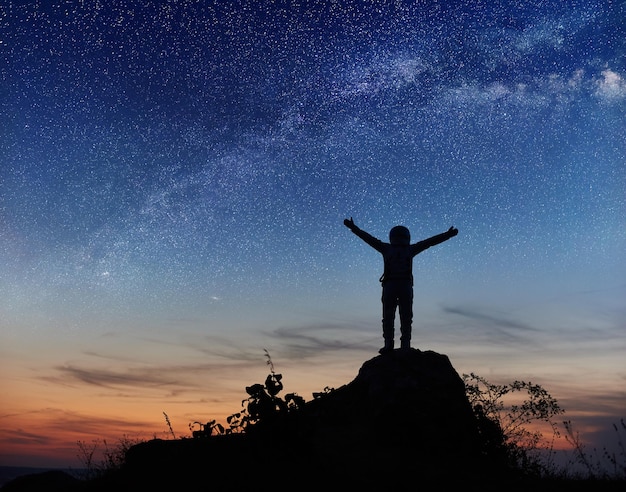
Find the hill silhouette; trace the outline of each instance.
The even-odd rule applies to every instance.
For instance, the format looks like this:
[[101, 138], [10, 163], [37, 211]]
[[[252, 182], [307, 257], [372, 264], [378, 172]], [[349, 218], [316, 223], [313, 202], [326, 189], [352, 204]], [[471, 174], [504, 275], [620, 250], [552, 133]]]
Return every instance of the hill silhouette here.
[[[126, 457], [126, 468], [122, 474], [129, 487], [145, 485], [148, 477], [155, 478], [154, 485], [163, 484], [165, 470], [179, 470], [187, 475], [188, 487], [194, 487], [192, 476], [198, 474], [224, 484], [225, 489], [272, 483], [279, 489], [287, 484], [346, 485], [363, 487], [401, 485], [407, 478], [449, 476], [451, 471], [459, 477], [475, 466], [481, 457], [480, 433], [465, 393], [463, 382], [445, 355], [411, 349], [376, 357], [364, 363], [355, 379], [342, 387], [320, 395], [295, 412], [285, 414], [277, 413], [258, 422], [244, 434], [214, 436], [204, 439], [154, 440], [138, 444], [129, 450]], [[173, 472], [174, 481], [179, 485], [183, 478]], [[154, 475], [153, 470], [159, 470], [159, 476]]]
[[[320, 393], [293, 412], [273, 412], [241, 433], [168, 440], [155, 439], [137, 444], [128, 449], [122, 466], [88, 482], [69, 480], [65, 477], [28, 477], [6, 484], [2, 490], [7, 492], [38, 490], [124, 491], [173, 489], [183, 491], [265, 489], [278, 490], [323, 487], [348, 487], [352, 490], [388, 490], [392, 488], [453, 487], [463, 490], [553, 490], [565, 484], [561, 481], [540, 480], [508, 466], [502, 446], [502, 436], [484, 419], [477, 417], [466, 395], [463, 381], [446, 356], [435, 352], [405, 349], [378, 356], [364, 363], [354, 380], [337, 389]], [[620, 485], [567, 481], [568, 490], [615, 490]]]

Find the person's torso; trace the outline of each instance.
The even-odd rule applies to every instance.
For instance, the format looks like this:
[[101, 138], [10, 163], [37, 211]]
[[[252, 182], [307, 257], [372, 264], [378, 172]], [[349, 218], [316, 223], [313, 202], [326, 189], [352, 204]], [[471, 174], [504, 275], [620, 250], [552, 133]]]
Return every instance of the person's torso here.
[[412, 280], [412, 253], [409, 245], [388, 245], [383, 254], [384, 260], [384, 280], [399, 279], [403, 279]]

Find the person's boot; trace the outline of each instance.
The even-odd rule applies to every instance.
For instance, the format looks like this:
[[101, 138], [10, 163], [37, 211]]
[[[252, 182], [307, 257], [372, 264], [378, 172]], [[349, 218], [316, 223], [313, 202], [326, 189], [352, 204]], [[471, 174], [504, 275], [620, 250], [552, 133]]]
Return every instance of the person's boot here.
[[392, 339], [385, 339], [385, 341], [384, 346], [378, 352], [382, 355], [387, 354], [392, 352], [394, 348], [394, 340]]

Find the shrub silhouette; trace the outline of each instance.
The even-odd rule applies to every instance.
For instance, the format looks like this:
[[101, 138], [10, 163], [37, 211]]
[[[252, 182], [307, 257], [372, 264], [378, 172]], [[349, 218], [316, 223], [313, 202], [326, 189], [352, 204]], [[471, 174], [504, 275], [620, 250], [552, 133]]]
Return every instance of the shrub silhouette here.
[[617, 437], [617, 441], [618, 451], [609, 450], [604, 446], [601, 457], [598, 454], [598, 450], [594, 448], [590, 451], [588, 451], [579, 434], [574, 430], [572, 422], [568, 420], [563, 422], [566, 432], [565, 439], [574, 448], [574, 461], [583, 467], [587, 476], [594, 480], [605, 480], [613, 478], [621, 480], [626, 480], [626, 421], [622, 418], [619, 426], [614, 423], [612, 425]]
[[[527, 426], [537, 422], [546, 422], [553, 431], [550, 450], [555, 438], [560, 435], [557, 425], [552, 418], [563, 413], [557, 401], [540, 385], [522, 381], [515, 381], [511, 384], [499, 385], [490, 383], [484, 378], [473, 373], [463, 375], [466, 393], [475, 414], [481, 436], [484, 454], [504, 460], [504, 465], [517, 469], [523, 469], [528, 473], [540, 475], [546, 468], [537, 452], [544, 437], [540, 431], [530, 431]], [[521, 403], [506, 405], [504, 399], [515, 393], [526, 393], [526, 398]]]
[[[215, 420], [212, 420], [205, 423], [195, 421], [189, 424], [189, 427], [192, 432], [192, 436], [195, 438], [206, 438], [215, 435], [224, 434], [225, 431], [223, 426]], [[197, 425], [198, 429], [193, 428]]]
[[[283, 389], [282, 374], [276, 373], [269, 352], [264, 350], [267, 363], [270, 367], [270, 372], [266, 378], [264, 384], [257, 383], [245, 388], [248, 398], [242, 400], [242, 410], [227, 417], [228, 429], [226, 429], [213, 419], [205, 424], [198, 422], [193, 422], [190, 426], [194, 438], [209, 437], [213, 435], [250, 432], [255, 426], [262, 425], [266, 427], [288, 414], [294, 414], [304, 407], [305, 400], [296, 393], [289, 393], [282, 399], [278, 395]], [[194, 430], [193, 425], [200, 425], [200, 430]]]

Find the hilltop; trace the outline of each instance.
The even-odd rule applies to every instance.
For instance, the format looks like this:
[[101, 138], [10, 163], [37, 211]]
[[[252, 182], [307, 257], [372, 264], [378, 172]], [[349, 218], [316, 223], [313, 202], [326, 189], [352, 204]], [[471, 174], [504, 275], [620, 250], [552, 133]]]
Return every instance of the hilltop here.
[[432, 484], [442, 487], [454, 486], [466, 490], [552, 490], [566, 484], [569, 490], [616, 490], [619, 485], [580, 481], [541, 481], [509, 467], [501, 446], [501, 437], [487, 421], [477, 418], [466, 395], [464, 383], [446, 356], [435, 352], [412, 349], [397, 351], [365, 361], [354, 380], [337, 389], [319, 394], [294, 412], [281, 412], [250, 427], [247, 432], [171, 440], [155, 439], [137, 444], [128, 449], [123, 466], [87, 483], [63, 476], [31, 477], [7, 484], [2, 490], [9, 492], [39, 490], [94, 491], [123, 491], [171, 488], [182, 491], [262, 489], [287, 490], [302, 487], [347, 487], [364, 490], [416, 487]]

